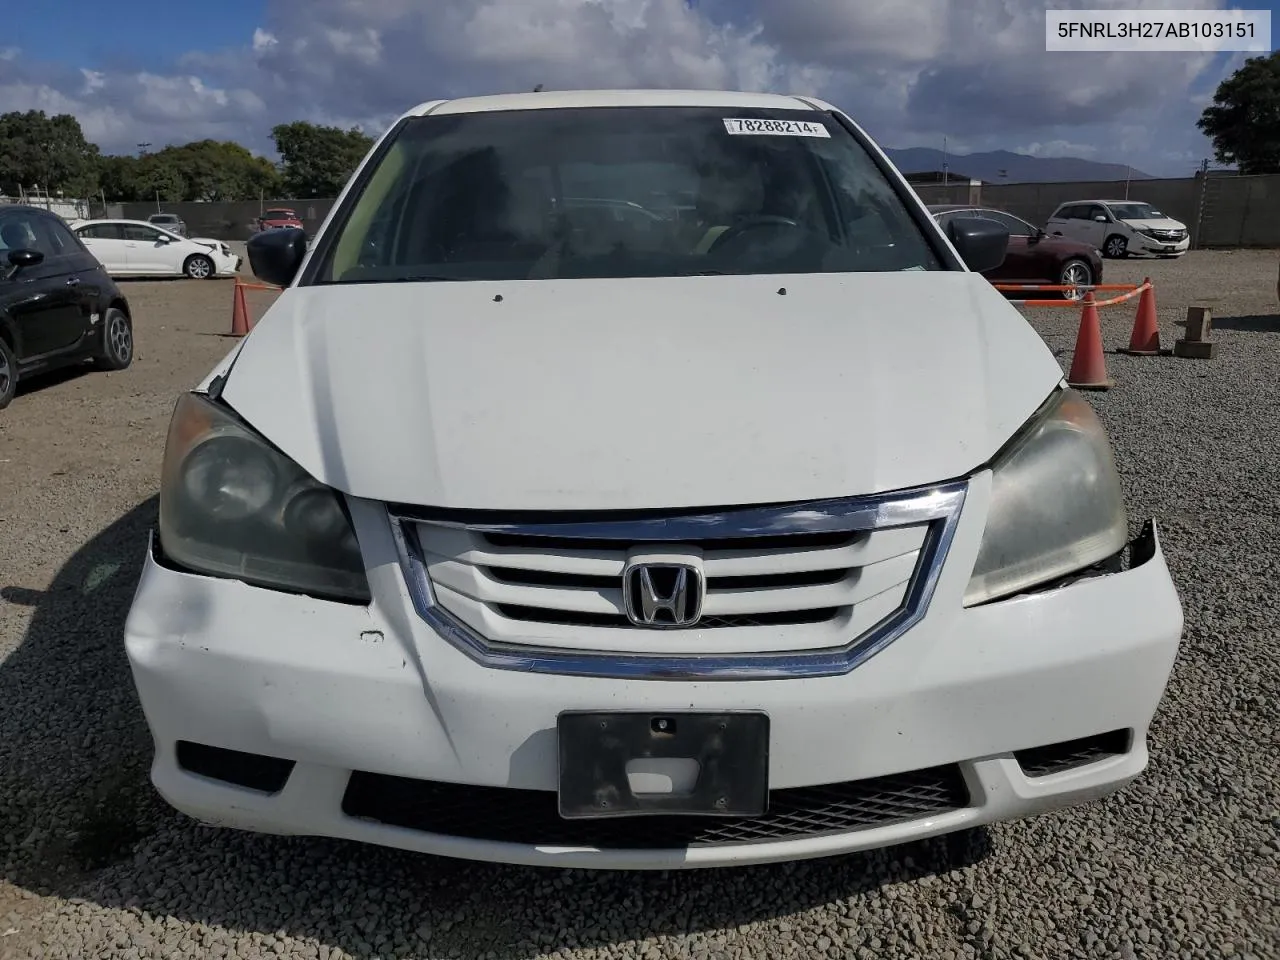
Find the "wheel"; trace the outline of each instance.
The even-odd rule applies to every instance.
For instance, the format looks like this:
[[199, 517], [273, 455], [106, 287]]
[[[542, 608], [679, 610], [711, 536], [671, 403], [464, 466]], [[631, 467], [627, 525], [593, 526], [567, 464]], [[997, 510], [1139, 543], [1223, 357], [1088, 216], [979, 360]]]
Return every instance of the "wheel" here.
[[128, 367], [133, 359], [134, 343], [130, 318], [119, 308], [109, 306], [103, 317], [102, 342], [99, 355], [95, 359], [95, 366], [101, 370], [111, 371], [122, 370]]
[[[1058, 283], [1064, 285], [1070, 284], [1081, 285], [1089, 285], [1094, 282], [1090, 266], [1084, 260], [1073, 259], [1067, 261], [1061, 268]], [[1083, 292], [1079, 290], [1062, 292], [1063, 298], [1070, 300], [1078, 300], [1083, 298]]]
[[186, 276], [193, 279], [207, 279], [213, 277], [215, 273], [215, 266], [210, 258], [201, 254], [193, 254], [184, 262], [183, 271]]
[[1105, 240], [1103, 251], [1106, 256], [1113, 259], [1119, 259], [1124, 258], [1127, 254], [1127, 240], [1123, 236], [1117, 235], [1111, 235]]
[[17, 359], [13, 350], [4, 339], [0, 337], [0, 411], [8, 406], [15, 394], [18, 380]]

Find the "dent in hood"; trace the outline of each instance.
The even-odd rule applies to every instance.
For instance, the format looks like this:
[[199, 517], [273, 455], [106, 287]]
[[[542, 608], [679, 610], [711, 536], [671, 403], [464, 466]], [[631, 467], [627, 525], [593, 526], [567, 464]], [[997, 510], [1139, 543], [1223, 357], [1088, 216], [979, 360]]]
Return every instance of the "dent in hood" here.
[[454, 508], [580, 510], [725, 506], [866, 494], [954, 479], [982, 464], [1019, 428], [1063, 377], [1061, 368], [1033, 328], [978, 274], [954, 272], [341, 285], [287, 288], [246, 338], [222, 393], [226, 402], [318, 479], [346, 493], [369, 499]]

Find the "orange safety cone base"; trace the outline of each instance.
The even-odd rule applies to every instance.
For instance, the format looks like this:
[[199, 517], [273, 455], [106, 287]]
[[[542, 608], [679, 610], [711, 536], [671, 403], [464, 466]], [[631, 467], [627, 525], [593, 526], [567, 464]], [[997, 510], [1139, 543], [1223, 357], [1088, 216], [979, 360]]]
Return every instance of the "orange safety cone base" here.
[[1068, 377], [1068, 385], [1077, 389], [1107, 390], [1114, 386], [1114, 382], [1107, 374], [1102, 346], [1101, 328], [1098, 312], [1091, 291], [1085, 297], [1073, 360]]

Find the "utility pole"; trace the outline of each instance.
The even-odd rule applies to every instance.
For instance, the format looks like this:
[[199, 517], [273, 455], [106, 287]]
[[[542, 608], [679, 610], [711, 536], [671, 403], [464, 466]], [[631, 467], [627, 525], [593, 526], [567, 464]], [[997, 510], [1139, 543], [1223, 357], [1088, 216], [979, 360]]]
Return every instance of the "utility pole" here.
[[142, 142], [136, 144], [139, 150], [139, 156], [145, 155], [147, 148], [153, 145], [149, 142]]
[[942, 164], [943, 182], [944, 186], [948, 184], [947, 139], [946, 135], [944, 133], [943, 140], [943, 160]]
[[1129, 194], [1131, 175], [1131, 165], [1127, 163], [1126, 168], [1125, 192], [1124, 197], [1125, 201], [1129, 200]]

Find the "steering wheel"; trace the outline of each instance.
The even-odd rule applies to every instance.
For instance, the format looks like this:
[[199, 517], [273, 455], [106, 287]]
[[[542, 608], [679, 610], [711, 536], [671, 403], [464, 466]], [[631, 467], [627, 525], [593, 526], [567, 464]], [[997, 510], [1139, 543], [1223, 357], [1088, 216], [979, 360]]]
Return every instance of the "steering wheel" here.
[[774, 215], [762, 214], [752, 216], [733, 225], [724, 230], [709, 247], [708, 253], [714, 252], [725, 245], [736, 240], [751, 230], [767, 227], [783, 226], [798, 229], [801, 225], [795, 219]]

